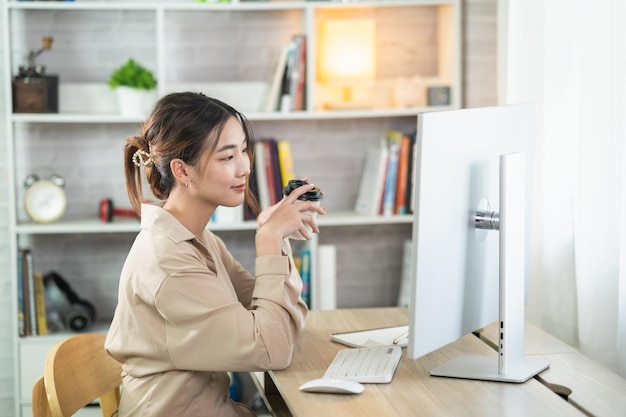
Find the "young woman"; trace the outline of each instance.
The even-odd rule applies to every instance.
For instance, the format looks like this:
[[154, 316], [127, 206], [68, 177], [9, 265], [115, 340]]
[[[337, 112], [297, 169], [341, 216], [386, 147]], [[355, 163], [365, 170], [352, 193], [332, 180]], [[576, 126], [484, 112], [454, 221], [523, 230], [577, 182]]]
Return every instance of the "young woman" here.
[[[124, 155], [127, 189], [132, 206], [141, 216], [141, 230], [131, 248], [121, 274], [118, 303], [105, 345], [108, 352], [123, 365], [123, 385], [119, 416], [181, 417], [194, 416], [254, 416], [246, 406], [230, 400], [228, 371], [252, 371], [285, 368], [290, 364], [295, 341], [304, 323], [307, 310], [300, 297], [302, 282], [295, 268], [286, 236], [297, 231], [310, 238], [305, 226], [319, 232], [311, 213], [325, 214], [325, 208], [308, 202], [295, 203], [298, 196], [312, 189], [311, 185], [299, 187], [279, 204], [259, 214], [257, 222], [255, 276], [251, 275], [231, 256], [223, 241], [205, 228], [217, 206], [238, 206], [246, 200], [255, 207], [248, 185], [251, 166], [252, 132], [244, 116], [227, 104], [199, 93], [172, 93], [160, 99], [144, 126], [141, 135], [127, 138]], [[161, 203], [143, 204], [142, 170], [153, 194]]]

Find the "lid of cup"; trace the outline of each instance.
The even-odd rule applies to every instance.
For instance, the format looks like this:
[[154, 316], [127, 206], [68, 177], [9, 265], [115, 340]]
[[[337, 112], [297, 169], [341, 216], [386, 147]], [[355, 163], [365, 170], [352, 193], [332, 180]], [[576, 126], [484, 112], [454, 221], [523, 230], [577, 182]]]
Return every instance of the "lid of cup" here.
[[[323, 195], [319, 187], [315, 186], [314, 188], [308, 191], [302, 195], [298, 197], [298, 200], [311, 201], [320, 201], [323, 199]], [[283, 189], [283, 195], [288, 196], [294, 190], [299, 187], [308, 184], [307, 182], [300, 180], [290, 180], [288, 184]]]

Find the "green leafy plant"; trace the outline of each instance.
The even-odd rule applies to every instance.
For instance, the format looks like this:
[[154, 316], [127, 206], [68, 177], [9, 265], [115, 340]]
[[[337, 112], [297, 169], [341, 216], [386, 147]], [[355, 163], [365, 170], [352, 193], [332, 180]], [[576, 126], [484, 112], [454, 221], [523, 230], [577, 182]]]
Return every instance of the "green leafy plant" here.
[[114, 71], [111, 75], [108, 83], [111, 88], [125, 86], [138, 89], [151, 90], [155, 88], [157, 83], [152, 72], [141, 65], [131, 58], [128, 61]]

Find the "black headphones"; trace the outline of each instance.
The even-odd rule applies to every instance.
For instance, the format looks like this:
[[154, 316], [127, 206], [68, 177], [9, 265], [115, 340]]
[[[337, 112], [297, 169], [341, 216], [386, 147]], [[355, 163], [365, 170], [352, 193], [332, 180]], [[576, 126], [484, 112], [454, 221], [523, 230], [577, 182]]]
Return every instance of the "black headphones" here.
[[89, 328], [95, 319], [96, 313], [94, 306], [89, 302], [80, 298], [72, 289], [65, 279], [55, 271], [51, 271], [44, 276], [44, 283], [47, 300], [53, 304], [54, 309], [58, 314], [63, 323], [66, 328], [77, 332], [85, 330]]

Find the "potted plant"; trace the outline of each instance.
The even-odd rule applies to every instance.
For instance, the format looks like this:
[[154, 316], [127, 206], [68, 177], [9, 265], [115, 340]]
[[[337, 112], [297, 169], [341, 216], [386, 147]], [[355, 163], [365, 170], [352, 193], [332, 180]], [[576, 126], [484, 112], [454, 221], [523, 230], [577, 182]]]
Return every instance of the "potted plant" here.
[[117, 96], [120, 113], [125, 116], [145, 116], [155, 100], [156, 96], [156, 88], [157, 82], [152, 72], [130, 57], [125, 63], [113, 71], [108, 82], [109, 86], [115, 90]]

